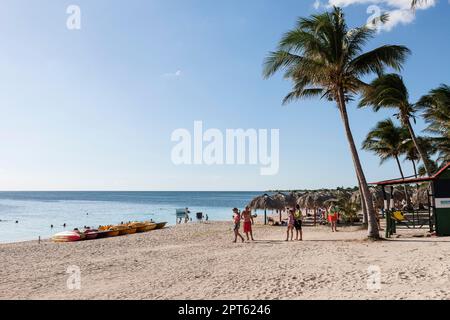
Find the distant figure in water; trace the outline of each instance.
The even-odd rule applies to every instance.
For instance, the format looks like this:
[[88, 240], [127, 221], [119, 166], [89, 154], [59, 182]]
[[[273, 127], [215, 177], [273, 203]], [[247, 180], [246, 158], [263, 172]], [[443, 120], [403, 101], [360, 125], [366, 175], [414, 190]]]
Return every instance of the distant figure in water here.
[[89, 213], [86, 213], [86, 215], [89, 215]]
[[66, 227], [66, 223], [64, 223], [63, 225], [64, 229]]
[[17, 220], [14, 222], [17, 224], [20, 222]]
[[53, 228], [54, 227], [53, 224], [49, 227]]

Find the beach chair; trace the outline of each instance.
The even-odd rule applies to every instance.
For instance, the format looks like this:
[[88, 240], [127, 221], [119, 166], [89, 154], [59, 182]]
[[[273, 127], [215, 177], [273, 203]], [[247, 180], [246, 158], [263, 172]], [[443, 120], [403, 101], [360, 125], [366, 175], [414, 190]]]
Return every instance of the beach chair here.
[[176, 224], [179, 224], [185, 219], [186, 213], [185, 209], [176, 209]]
[[197, 220], [201, 222], [203, 221], [203, 213], [201, 212], [197, 212], [196, 215]]

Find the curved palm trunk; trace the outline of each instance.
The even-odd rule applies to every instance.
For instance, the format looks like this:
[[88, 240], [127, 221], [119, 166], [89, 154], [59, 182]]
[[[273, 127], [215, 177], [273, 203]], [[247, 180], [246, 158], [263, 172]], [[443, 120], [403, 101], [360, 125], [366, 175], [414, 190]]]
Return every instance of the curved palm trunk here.
[[428, 176], [430, 177], [431, 175], [430, 165], [429, 164], [428, 157], [426, 154], [419, 145], [417, 139], [417, 138], [413, 129], [411, 123], [408, 118], [408, 120], [405, 121], [411, 137], [416, 148], [424, 164], [424, 166]]
[[338, 105], [343, 123], [344, 125], [345, 131], [350, 148], [357, 177], [358, 177], [361, 187], [361, 191], [365, 200], [367, 210], [368, 218], [368, 237], [374, 239], [378, 239], [380, 238], [378, 225], [375, 211], [373, 206], [372, 197], [361, 164], [358, 152], [356, 147], [350, 127], [349, 122], [343, 90], [340, 88], [338, 95]]
[[358, 177], [358, 181], [360, 196], [361, 206], [363, 214], [363, 224], [366, 228], [368, 225], [368, 220], [367, 209], [365, 199], [361, 190], [361, 184]]
[[[395, 157], [401, 176], [401, 177], [403, 180], [405, 179], [403, 171], [401, 165], [400, 161], [397, 155], [395, 155]], [[410, 200], [408, 192], [407, 187], [408, 186], [404, 185], [404, 189], [406, 202], [409, 207], [410, 204]]]

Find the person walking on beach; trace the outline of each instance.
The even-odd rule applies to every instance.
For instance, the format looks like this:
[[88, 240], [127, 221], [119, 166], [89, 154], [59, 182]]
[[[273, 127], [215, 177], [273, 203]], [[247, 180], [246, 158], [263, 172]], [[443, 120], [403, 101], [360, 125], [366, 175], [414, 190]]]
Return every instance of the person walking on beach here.
[[296, 208], [294, 215], [295, 220], [294, 225], [296, 232], [296, 240], [299, 241], [303, 241], [302, 224], [302, 212], [299, 205], [297, 205]]
[[245, 240], [239, 231], [240, 227], [241, 216], [239, 210], [236, 208], [234, 208], [233, 211], [234, 232], [235, 238], [233, 242], [236, 243], [239, 236], [243, 243]]
[[286, 241], [289, 241], [289, 237], [290, 235], [290, 240], [293, 241], [293, 231], [295, 227], [295, 221], [294, 210], [290, 209], [289, 210], [288, 222], [287, 231], [287, 236]]
[[[254, 241], [252, 230], [252, 226], [254, 223], [253, 217], [252, 217], [250, 208], [247, 206], [244, 210], [242, 214], [242, 220], [244, 220], [244, 233], [246, 234], [247, 240], [248, 241]], [[250, 234], [250, 238], [249, 236]]]

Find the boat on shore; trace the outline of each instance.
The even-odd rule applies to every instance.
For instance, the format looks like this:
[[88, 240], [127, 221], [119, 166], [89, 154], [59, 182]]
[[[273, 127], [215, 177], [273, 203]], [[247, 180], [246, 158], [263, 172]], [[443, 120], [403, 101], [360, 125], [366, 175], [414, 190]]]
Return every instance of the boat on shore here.
[[145, 229], [144, 227], [143, 232], [148, 232], [156, 229], [157, 228], [157, 224], [153, 222], [145, 222]]
[[53, 242], [75, 242], [80, 241], [85, 239], [85, 234], [78, 231], [65, 231], [58, 233], [53, 236], [52, 239]]
[[167, 222], [159, 222], [161, 223], [156, 223], [156, 229], [163, 229], [167, 224]]
[[57, 242], [72, 242], [84, 240], [91, 240], [98, 239], [121, 236], [122, 235], [129, 235], [137, 233], [142, 233], [149, 232], [153, 230], [162, 229], [166, 226], [167, 222], [156, 223], [152, 221], [146, 221], [144, 222], [130, 222], [125, 224], [100, 226], [96, 229], [92, 229], [87, 227], [81, 231], [75, 229], [72, 231], [66, 231], [55, 234], [52, 238], [52, 241]]

